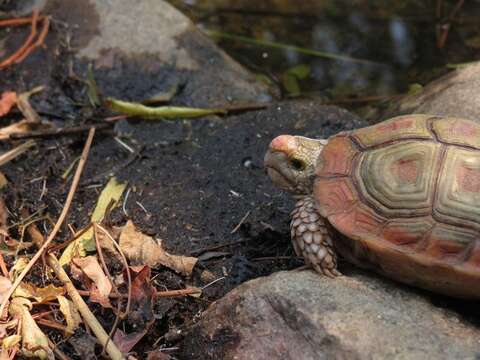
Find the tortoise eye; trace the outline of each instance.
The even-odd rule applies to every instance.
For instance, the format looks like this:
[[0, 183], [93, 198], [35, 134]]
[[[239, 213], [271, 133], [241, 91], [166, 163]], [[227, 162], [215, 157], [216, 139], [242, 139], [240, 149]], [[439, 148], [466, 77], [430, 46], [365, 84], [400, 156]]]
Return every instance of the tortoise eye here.
[[302, 160], [294, 158], [290, 160], [290, 164], [292, 168], [298, 171], [300, 171], [304, 169], [305, 168], [305, 164]]

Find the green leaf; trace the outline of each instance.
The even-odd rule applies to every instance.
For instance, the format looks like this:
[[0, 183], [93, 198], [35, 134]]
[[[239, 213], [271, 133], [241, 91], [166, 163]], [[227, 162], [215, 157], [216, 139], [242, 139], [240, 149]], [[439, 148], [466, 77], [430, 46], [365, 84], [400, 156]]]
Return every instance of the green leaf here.
[[298, 81], [296, 77], [288, 73], [284, 73], [281, 78], [283, 87], [288, 93], [292, 95], [296, 95], [300, 93], [300, 87]]
[[303, 79], [307, 78], [310, 74], [311, 70], [310, 66], [305, 64], [300, 64], [298, 65], [293, 67], [287, 70], [287, 73], [294, 76], [298, 79]]
[[[118, 203], [127, 185], [126, 183], [117, 182], [116, 178], [112, 177], [102, 191], [97, 201], [97, 204], [91, 217], [91, 221], [99, 223], [103, 220], [107, 211], [113, 209]], [[89, 252], [95, 251], [96, 245], [93, 239], [94, 232], [92, 227], [73, 242], [67, 246], [59, 261], [62, 266], [70, 262], [75, 255], [84, 256]]]
[[215, 114], [226, 114], [228, 110], [216, 108], [209, 109], [201, 108], [179, 107], [169, 106], [151, 107], [138, 103], [119, 100], [111, 98], [108, 98], [106, 102], [107, 106], [112, 110], [132, 117], [138, 117], [154, 119], [179, 119], [200, 117]]

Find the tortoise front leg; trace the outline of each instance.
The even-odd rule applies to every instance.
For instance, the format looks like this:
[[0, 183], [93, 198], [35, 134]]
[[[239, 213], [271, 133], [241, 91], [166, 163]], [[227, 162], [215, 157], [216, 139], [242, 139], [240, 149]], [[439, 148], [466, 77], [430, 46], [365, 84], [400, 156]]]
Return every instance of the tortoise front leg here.
[[306, 264], [311, 266], [318, 272], [332, 278], [341, 275], [337, 269], [337, 259], [334, 251], [330, 234], [326, 225], [326, 220], [317, 213], [313, 196], [306, 196], [298, 201], [291, 215], [291, 236], [295, 251], [297, 255], [303, 257]]

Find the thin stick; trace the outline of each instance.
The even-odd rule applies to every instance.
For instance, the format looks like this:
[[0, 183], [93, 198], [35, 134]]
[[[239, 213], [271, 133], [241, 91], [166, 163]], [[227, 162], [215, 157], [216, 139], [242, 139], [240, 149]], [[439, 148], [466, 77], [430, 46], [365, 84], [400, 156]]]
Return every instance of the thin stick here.
[[31, 31], [27, 39], [21, 47], [13, 54], [6, 59], [0, 62], [0, 69], [8, 66], [15, 62], [19, 57], [23, 55], [26, 50], [30, 47], [37, 33], [38, 11], [36, 8], [33, 12], [31, 20], [32, 25], [31, 26]]
[[5, 308], [10, 298], [13, 293], [36, 262], [43, 254], [53, 240], [60, 229], [65, 219], [70, 207], [79, 182], [84, 166], [86, 162], [93, 139], [95, 131], [96, 130], [92, 128], [89, 133], [74, 177], [72, 183], [70, 190], [61, 213], [53, 229], [46, 241], [29, 262], [25, 268], [18, 277], [4, 297], [0, 307], [0, 314], [4, 314]]
[[91, 128], [95, 128], [97, 130], [102, 130], [113, 127], [111, 123], [103, 123], [96, 125], [88, 125], [71, 127], [55, 129], [49, 129], [32, 131], [24, 133], [13, 133], [8, 136], [8, 140], [14, 140], [36, 138], [48, 138], [61, 136], [72, 135], [89, 131]]
[[[93, 223], [94, 235], [98, 256], [102, 265], [104, 271], [113, 287], [115, 293], [120, 294], [116, 285], [105, 262], [103, 255], [103, 251], [100, 244], [96, 223]], [[107, 342], [103, 346], [102, 352], [102, 356], [104, 356], [106, 347], [116, 331], [119, 321], [122, 316], [121, 311], [121, 301], [118, 301], [117, 306], [117, 311], [114, 323], [108, 335]]]
[[32, 139], [0, 155], [0, 166], [1, 166], [9, 162], [15, 158], [19, 156], [28, 150], [31, 146], [35, 145], [35, 143]]
[[153, 295], [158, 298], [163, 297], [173, 297], [182, 296], [201, 293], [198, 289], [192, 288], [186, 288], [188, 289], [173, 290], [157, 292]]
[[112, 243], [121, 256], [123, 263], [127, 272], [127, 289], [128, 293], [127, 298], [127, 302], [124, 315], [122, 316], [126, 317], [129, 314], [131, 306], [132, 288], [132, 281], [130, 271], [127, 260], [122, 250], [119, 245], [113, 238], [111, 234], [101, 225], [95, 222], [94, 226], [98, 227], [112, 242]]
[[[18, 18], [12, 19], [0, 20], [0, 27], [14, 26], [30, 24], [32, 23], [32, 17], [30, 16], [31, 17]], [[44, 16], [39, 16], [38, 19], [40, 21], [44, 19]]]
[[247, 211], [247, 212], [244, 216], [240, 221], [234, 228], [231, 232], [231, 234], [234, 234], [241, 226], [248, 217], [250, 215], [250, 211]]
[[124, 359], [124, 356], [114, 343], [113, 341], [108, 341], [109, 337], [105, 330], [90, 310], [61, 265], [53, 254], [48, 254], [47, 261], [49, 266], [53, 269], [57, 276], [64, 285], [72, 301], [75, 305], [82, 316], [84, 321], [93, 332], [101, 345], [107, 343], [106, 348], [107, 353], [112, 360]]
[[[157, 298], [168, 297], [175, 297], [184, 296], [188, 295], [201, 293], [202, 292], [195, 288], [189, 288], [185, 289], [173, 290], [161, 291], [157, 291], [152, 295]], [[110, 293], [109, 297], [114, 299], [119, 298], [125, 298], [129, 295], [123, 294], [118, 294]], [[83, 296], [91, 296], [91, 292], [88, 290], [77, 290], [80, 295]]]
[[35, 48], [39, 47], [44, 44], [45, 39], [48, 33], [50, 24], [50, 20], [47, 16], [44, 21], [44, 24], [42, 29], [36, 41], [27, 48], [15, 61], [15, 63], [19, 63], [25, 59]]

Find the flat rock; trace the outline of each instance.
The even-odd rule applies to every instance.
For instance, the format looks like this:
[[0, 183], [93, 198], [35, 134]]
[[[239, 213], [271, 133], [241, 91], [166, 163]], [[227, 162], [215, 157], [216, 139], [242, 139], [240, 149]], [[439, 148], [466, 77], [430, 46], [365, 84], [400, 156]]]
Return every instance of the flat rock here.
[[308, 271], [295, 272], [281, 272], [245, 283], [211, 305], [199, 322], [185, 338], [182, 358], [221, 359], [374, 359], [475, 359], [480, 355], [480, 329], [468, 322], [456, 313], [433, 305], [424, 295], [410, 291], [406, 288], [374, 276], [358, 273], [333, 280]]
[[376, 118], [386, 118], [398, 115], [413, 113], [422, 113], [445, 116], [460, 117], [475, 120], [480, 120], [480, 63], [476, 63], [456, 70], [434, 81], [427, 85], [419, 92], [405, 97], [393, 103], [389, 107], [381, 116], [375, 115]]

